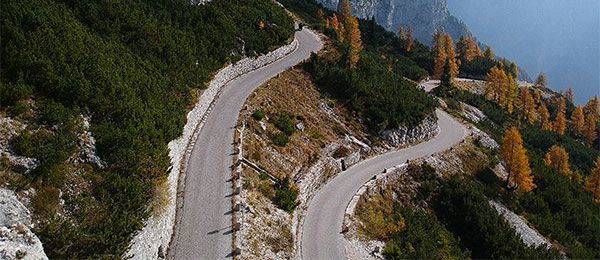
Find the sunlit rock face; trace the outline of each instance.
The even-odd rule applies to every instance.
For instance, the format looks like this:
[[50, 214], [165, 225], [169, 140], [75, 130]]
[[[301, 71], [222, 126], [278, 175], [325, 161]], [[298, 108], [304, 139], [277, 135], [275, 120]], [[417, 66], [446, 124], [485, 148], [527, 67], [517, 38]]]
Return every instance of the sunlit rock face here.
[[[436, 30], [445, 31], [450, 32], [453, 38], [457, 39], [460, 35], [468, 33], [468, 29], [464, 23], [449, 13], [447, 6], [447, 0], [350, 0], [354, 14], [362, 19], [375, 18], [376, 22], [388, 30], [393, 32], [397, 32], [400, 26], [406, 28], [412, 25], [416, 37], [420, 42], [429, 45]], [[333, 10], [337, 10], [342, 1], [340, 0], [316, 0], [326, 7]]]

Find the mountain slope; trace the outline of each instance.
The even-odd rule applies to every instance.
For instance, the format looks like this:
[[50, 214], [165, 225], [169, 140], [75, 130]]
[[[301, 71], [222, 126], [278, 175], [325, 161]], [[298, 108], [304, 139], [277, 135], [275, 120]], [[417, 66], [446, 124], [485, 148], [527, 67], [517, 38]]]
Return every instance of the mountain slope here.
[[[399, 26], [406, 28], [411, 25], [415, 32], [416, 37], [421, 43], [429, 44], [435, 31], [437, 30], [449, 32], [455, 40], [461, 35], [469, 32], [467, 26], [460, 20], [449, 13], [446, 0], [423, 0], [419, 1], [405, 0], [350, 0], [355, 15], [361, 18], [369, 18], [374, 17], [376, 22], [388, 30], [394, 32], [398, 31]], [[336, 10], [341, 1], [337, 0], [316, 0], [329, 9]]]

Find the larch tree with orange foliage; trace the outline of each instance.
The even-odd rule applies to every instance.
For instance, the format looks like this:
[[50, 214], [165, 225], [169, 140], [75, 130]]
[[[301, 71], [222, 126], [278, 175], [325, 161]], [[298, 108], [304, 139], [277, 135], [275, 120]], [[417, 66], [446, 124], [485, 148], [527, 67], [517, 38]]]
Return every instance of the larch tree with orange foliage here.
[[585, 122], [585, 117], [584, 112], [582, 107], [578, 106], [577, 106], [573, 112], [571, 116], [571, 128], [574, 134], [578, 137], [583, 137], [584, 135], [586, 125]]
[[499, 103], [502, 97], [503, 89], [508, 77], [503, 69], [498, 66], [494, 66], [496, 67], [491, 68], [486, 77], [486, 82], [487, 82], [485, 90], [485, 97], [490, 100], [492, 100]]
[[515, 78], [510, 75], [507, 75], [506, 81], [503, 86], [502, 91], [502, 95], [500, 101], [500, 105], [507, 110], [509, 114], [513, 112], [514, 107], [514, 103], [518, 93], [518, 83], [517, 83]]
[[573, 172], [570, 168], [569, 161], [569, 156], [565, 149], [557, 145], [553, 145], [550, 149], [545, 155], [544, 163], [548, 166], [554, 169], [562, 174], [569, 176], [571, 176]]
[[402, 41], [406, 40], [406, 34], [403, 27], [401, 26], [399, 26], [398, 33], [398, 35], [399, 39], [404, 40]]
[[413, 29], [412, 26], [409, 26], [407, 31], [406, 34], [406, 51], [409, 52], [414, 48], [415, 40], [415, 34]]
[[345, 18], [345, 22], [344, 24], [346, 29], [348, 33], [347, 38], [350, 44], [349, 49], [349, 62], [350, 66], [354, 68], [357, 64], [360, 58], [360, 54], [363, 48], [363, 46], [361, 38], [361, 34], [357, 18], [353, 17], [354, 16], [350, 16]]
[[259, 31], [260, 30], [264, 30], [265, 26], [265, 24], [263, 20], [260, 20], [258, 24]]
[[539, 115], [540, 123], [542, 130], [549, 131], [553, 131], [554, 129], [552, 122], [550, 120], [550, 114], [543, 100], [538, 107], [538, 113]]
[[566, 110], [566, 102], [564, 98], [560, 97], [558, 101], [558, 107], [553, 125], [554, 127], [554, 131], [559, 134], [562, 135], [565, 133], [567, 124], [566, 119], [566, 114], [565, 116]]
[[317, 14], [317, 19], [318, 17], [319, 22], [324, 23], [325, 23], [325, 13], [322, 8], [318, 9]]
[[517, 185], [520, 190], [528, 192], [535, 188], [532, 172], [530, 167], [526, 149], [523, 146], [523, 142], [522, 137], [519, 131], [516, 127], [511, 127], [505, 132], [502, 145], [500, 149], [500, 155], [503, 162], [508, 173], [506, 181], [507, 187], [510, 187], [511, 181]]
[[434, 62], [434, 71], [433, 75], [434, 79], [441, 79], [446, 61], [447, 58], [445, 49], [444, 38], [441, 32], [436, 31], [433, 38], [432, 51], [433, 49], [435, 59]]
[[600, 101], [598, 97], [599, 96], [595, 96], [589, 100], [586, 104], [584, 108], [584, 111], [586, 115], [589, 114], [593, 115], [595, 118], [596, 122], [600, 120]]
[[495, 55], [491, 47], [490, 46], [486, 46], [485, 52], [484, 53], [484, 57], [489, 60], [493, 60], [495, 59]]
[[353, 16], [352, 13], [352, 8], [350, 4], [349, 0], [343, 0], [339, 9], [340, 17], [340, 18], [343, 22], [348, 18]]
[[542, 98], [541, 90], [538, 88], [536, 88], [534, 93], [534, 97], [535, 103], [539, 105], [543, 101]]
[[597, 124], [596, 117], [591, 114], [587, 114], [586, 117], [585, 124], [584, 135], [586, 142], [589, 146], [592, 146], [594, 142], [597, 138]]
[[479, 47], [475, 39], [470, 34], [465, 36], [464, 35], [460, 37], [458, 43], [457, 41], [456, 48], [460, 59], [463, 63], [471, 61], [477, 57], [483, 57], [483, 53]]
[[345, 32], [343, 24], [341, 23], [340, 22], [336, 14], [333, 14], [332, 18], [331, 19], [330, 24], [335, 33], [337, 38], [340, 42], [344, 42], [345, 40]]
[[446, 59], [447, 59], [450, 66], [450, 70], [452, 79], [456, 77], [458, 75], [459, 71], [459, 62], [457, 59], [454, 42], [452, 38], [451, 37], [450, 33], [446, 32], [443, 36], [444, 40], [443, 39], [444, 45], [444, 49], [446, 53]]
[[565, 97], [569, 102], [573, 103], [574, 99], [574, 93], [573, 89], [569, 87], [565, 92], [564, 97], [565, 95]]
[[592, 193], [592, 194], [594, 198], [594, 202], [599, 203], [600, 203], [600, 157], [598, 157], [595, 162], [595, 166], [592, 170], [591, 174], [589, 176], [586, 180], [585, 185], [586, 190]]
[[519, 108], [521, 109], [521, 115], [528, 123], [532, 124], [536, 122], [538, 118], [537, 117], [536, 107], [535, 102], [530, 92], [528, 87], [521, 87], [520, 90]]

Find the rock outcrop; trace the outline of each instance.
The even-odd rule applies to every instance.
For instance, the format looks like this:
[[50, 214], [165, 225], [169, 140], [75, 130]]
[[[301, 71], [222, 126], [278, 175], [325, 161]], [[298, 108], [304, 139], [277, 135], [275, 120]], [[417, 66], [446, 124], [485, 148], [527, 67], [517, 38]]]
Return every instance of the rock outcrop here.
[[32, 227], [30, 212], [20, 201], [18, 201], [14, 192], [0, 187], [0, 259], [48, 259], [43, 250], [42, 244], [38, 237], [29, 229]]
[[[417, 1], [413, 0], [350, 0], [354, 14], [361, 18], [369, 19], [373, 17], [375, 21], [386, 29], [393, 32], [397, 32], [400, 26], [407, 28], [411, 26], [414, 30], [416, 38], [423, 43], [429, 45], [433, 35], [436, 30], [445, 31], [449, 32], [455, 40], [461, 35], [469, 32], [467, 26], [460, 20], [449, 13], [447, 4], [447, 0], [421, 0]], [[329, 9], [336, 10], [341, 1], [339, 0], [316, 0]]]

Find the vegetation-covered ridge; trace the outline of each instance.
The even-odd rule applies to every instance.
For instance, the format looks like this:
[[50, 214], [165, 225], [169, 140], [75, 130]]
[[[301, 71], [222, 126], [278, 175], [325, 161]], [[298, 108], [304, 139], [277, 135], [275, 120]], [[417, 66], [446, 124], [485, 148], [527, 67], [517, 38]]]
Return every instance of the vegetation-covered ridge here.
[[[149, 215], [148, 204], [158, 183], [164, 182], [169, 164], [167, 142], [179, 136], [185, 121], [185, 113], [195, 101], [194, 89], [203, 88], [214, 73], [226, 63], [240, 58], [236, 53], [261, 54], [287, 42], [293, 34], [292, 22], [282, 8], [267, 0], [234, 1], [226, 0], [195, 6], [184, 0], [146, 1], [17, 1], [7, 0], [0, 4], [2, 15], [0, 25], [2, 36], [0, 83], [0, 109], [11, 117], [28, 122], [30, 126], [11, 142], [12, 149], [19, 155], [38, 158], [40, 164], [36, 169], [11, 181], [9, 187], [18, 191], [34, 188], [36, 192], [31, 203], [37, 225], [34, 231], [39, 235], [50, 258], [119, 258], [125, 251], [132, 234], [142, 227], [144, 218]], [[80, 113], [91, 117], [91, 131], [96, 139], [98, 156], [107, 164], [102, 168], [89, 164], [76, 164], [65, 161], [77, 148], [77, 137], [81, 130], [78, 120]], [[73, 188], [67, 181], [77, 177], [83, 185]]]

